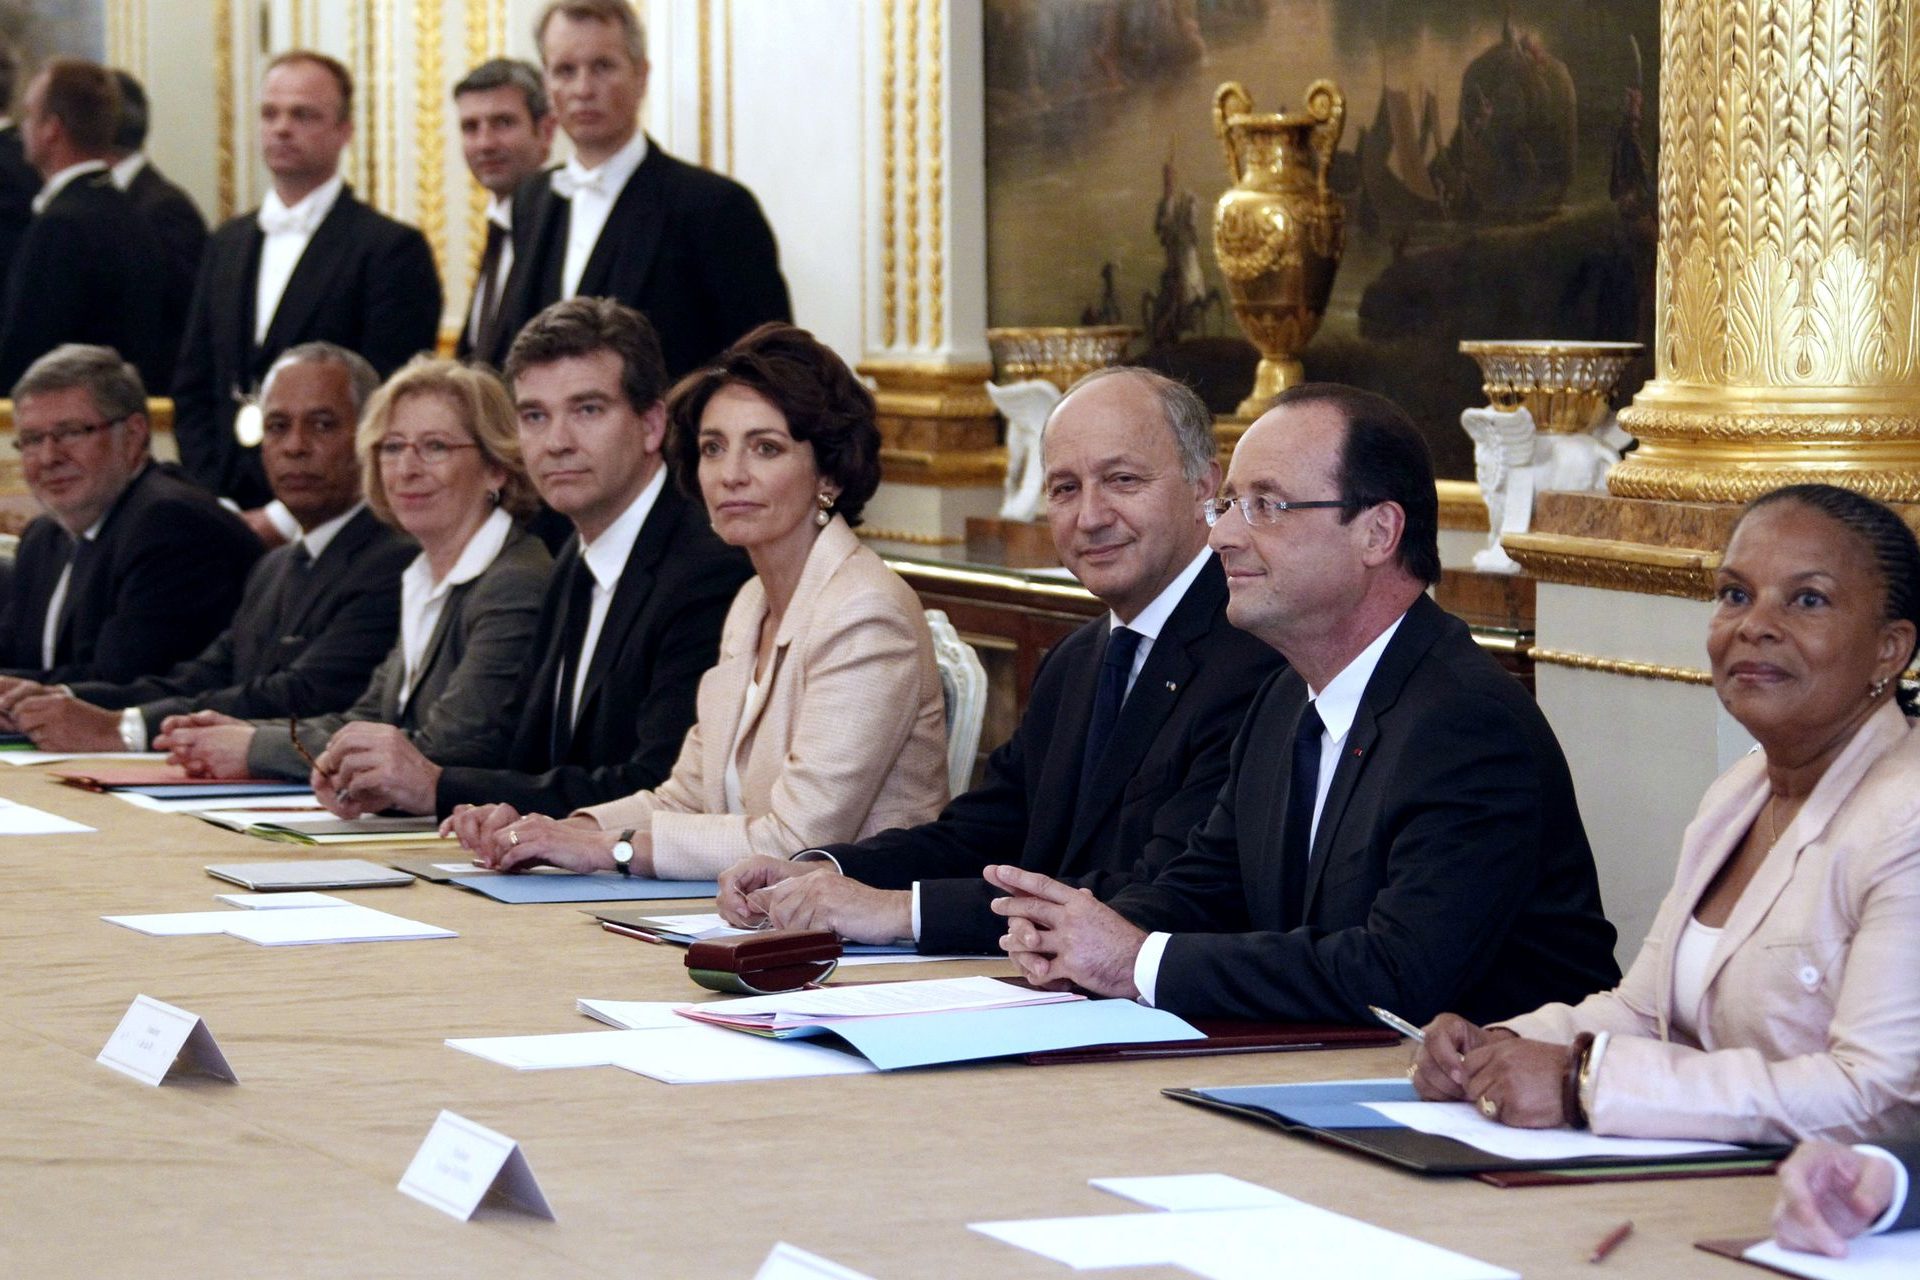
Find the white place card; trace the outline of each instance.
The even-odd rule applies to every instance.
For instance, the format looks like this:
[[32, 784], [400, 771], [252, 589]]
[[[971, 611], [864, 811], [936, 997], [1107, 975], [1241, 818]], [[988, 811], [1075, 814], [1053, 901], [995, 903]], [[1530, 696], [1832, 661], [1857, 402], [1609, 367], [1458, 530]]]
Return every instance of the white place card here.
[[177, 1064], [231, 1082], [237, 1079], [202, 1018], [190, 1012], [142, 994], [136, 998], [95, 1060], [152, 1087], [160, 1085]]
[[754, 1280], [872, 1280], [868, 1276], [784, 1242], [778, 1242], [774, 1247], [754, 1276]]
[[556, 1218], [516, 1141], [503, 1134], [443, 1109], [397, 1186], [401, 1192], [463, 1221], [469, 1220], [490, 1191], [534, 1215], [552, 1221]]

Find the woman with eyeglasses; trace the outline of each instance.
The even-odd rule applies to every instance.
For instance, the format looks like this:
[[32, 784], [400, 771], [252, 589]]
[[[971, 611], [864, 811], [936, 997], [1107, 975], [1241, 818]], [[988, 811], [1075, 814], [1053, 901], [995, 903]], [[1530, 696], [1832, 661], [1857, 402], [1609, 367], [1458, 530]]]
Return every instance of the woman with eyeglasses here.
[[370, 400], [357, 435], [368, 505], [377, 516], [418, 540], [420, 553], [402, 575], [400, 637], [353, 708], [289, 723], [251, 723], [199, 712], [171, 757], [199, 776], [308, 778], [314, 770], [329, 774], [349, 757], [382, 755], [403, 738], [430, 758], [449, 765], [496, 762], [506, 752], [514, 724], [512, 695], [527, 658], [551, 566], [549, 551], [522, 523], [537, 502], [523, 465], [512, 403], [495, 376], [449, 361], [421, 356], [392, 376]]

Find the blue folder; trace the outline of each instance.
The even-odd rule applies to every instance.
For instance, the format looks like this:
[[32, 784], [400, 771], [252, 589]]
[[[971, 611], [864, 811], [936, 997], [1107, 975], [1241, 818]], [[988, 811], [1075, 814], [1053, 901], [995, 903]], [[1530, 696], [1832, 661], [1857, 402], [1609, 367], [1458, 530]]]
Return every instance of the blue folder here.
[[713, 898], [719, 889], [716, 881], [666, 881], [607, 873], [587, 874], [545, 874], [454, 876], [448, 882], [508, 904]]
[[1205, 1034], [1173, 1014], [1120, 999], [1097, 999], [1015, 1007], [837, 1020], [816, 1030], [842, 1038], [882, 1071], [1011, 1056], [1087, 1046], [1205, 1039]]

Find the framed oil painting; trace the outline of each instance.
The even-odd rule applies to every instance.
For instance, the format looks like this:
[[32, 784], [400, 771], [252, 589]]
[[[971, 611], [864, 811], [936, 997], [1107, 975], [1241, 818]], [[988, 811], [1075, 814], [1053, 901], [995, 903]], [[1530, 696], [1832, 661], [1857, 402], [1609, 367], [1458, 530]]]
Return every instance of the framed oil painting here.
[[[1135, 358], [1187, 378], [1224, 414], [1251, 389], [1256, 354], [1232, 318], [1211, 243], [1214, 202], [1232, 181], [1211, 118], [1215, 89], [1226, 80], [1244, 84], [1259, 111], [1299, 110], [1309, 82], [1331, 78], [1345, 95], [1346, 120], [1328, 181], [1345, 206], [1346, 246], [1323, 322], [1302, 357], [1307, 377], [1351, 382], [1392, 396], [1423, 426], [1442, 476], [1472, 477], [1471, 447], [1457, 424], [1461, 409], [1484, 402], [1477, 367], [1456, 349], [1462, 339], [1558, 338], [1652, 342], [1659, 0], [985, 0], [990, 321], [997, 326], [1124, 322], [1144, 329]], [[1652, 372], [1644, 356], [1620, 383], [1623, 403]]]

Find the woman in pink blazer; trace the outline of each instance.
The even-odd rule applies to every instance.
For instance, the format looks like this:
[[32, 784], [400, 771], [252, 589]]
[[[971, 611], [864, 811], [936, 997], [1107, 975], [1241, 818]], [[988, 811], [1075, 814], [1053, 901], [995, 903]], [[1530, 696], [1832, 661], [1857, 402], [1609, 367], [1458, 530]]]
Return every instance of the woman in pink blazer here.
[[1896, 514], [1867, 498], [1829, 486], [1803, 484], [1764, 495], [1742, 514], [1719, 571], [1708, 645], [1717, 695], [1760, 746], [1712, 785], [1685, 835], [1677, 877], [1621, 986], [1573, 1005], [1550, 1005], [1488, 1030], [1447, 1014], [1433, 1022], [1410, 1073], [1423, 1098], [1472, 1100], [1488, 1117], [1521, 1127], [1586, 1126], [1606, 1135], [1764, 1141], [1911, 1131], [1920, 1121], [1920, 738], [1895, 695], [1920, 633], [1920, 547]]
[[945, 713], [930, 634], [917, 596], [851, 531], [879, 481], [879, 439], [872, 396], [837, 356], [801, 329], [769, 323], [676, 386], [669, 398], [668, 461], [681, 487], [701, 493], [719, 537], [746, 550], [757, 572], [735, 599], [723, 630], [719, 660], [700, 680], [696, 719], [670, 775], [660, 786], [556, 820], [496, 805], [465, 811], [447, 824], [483, 865], [510, 871], [541, 864], [676, 879], [706, 879], [743, 857], [862, 838], [889, 827], [915, 825], [932, 819], [948, 800]]

